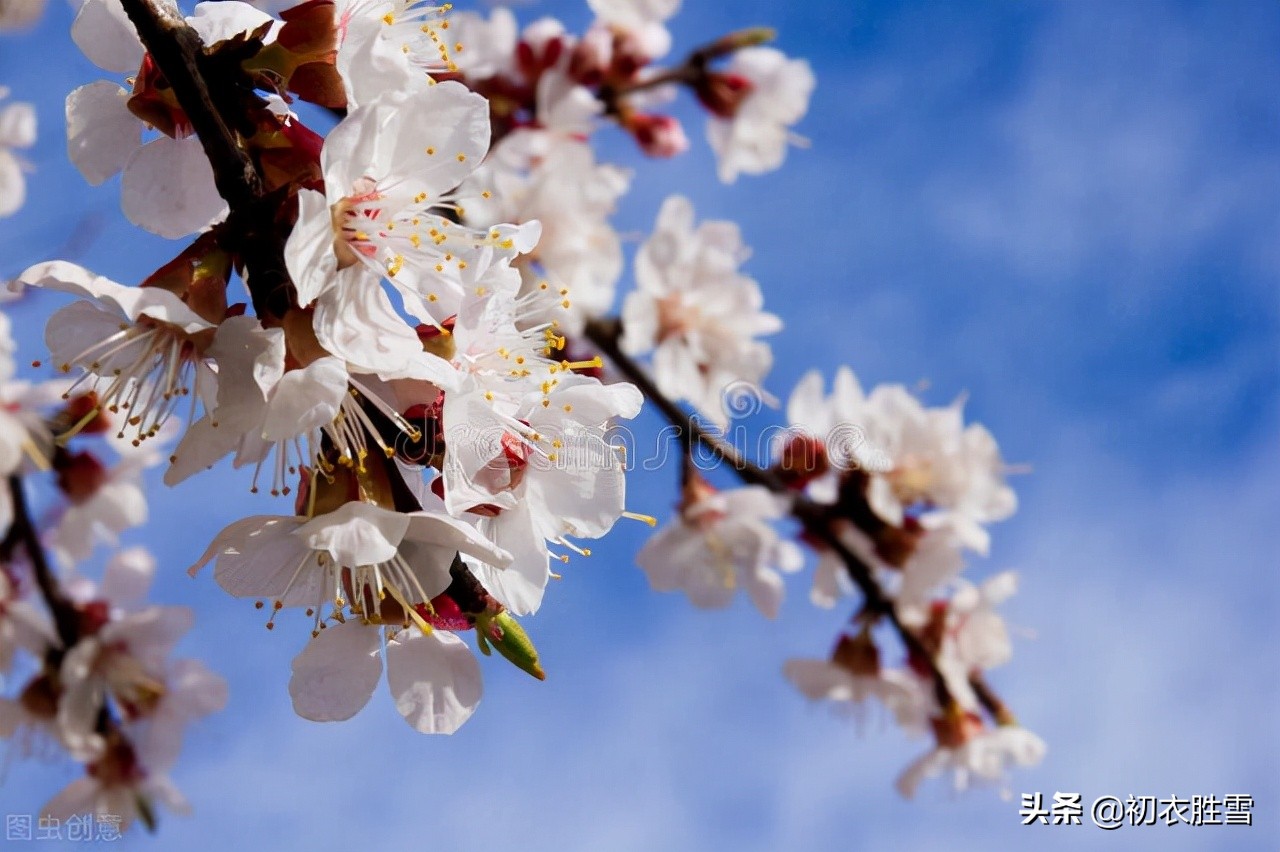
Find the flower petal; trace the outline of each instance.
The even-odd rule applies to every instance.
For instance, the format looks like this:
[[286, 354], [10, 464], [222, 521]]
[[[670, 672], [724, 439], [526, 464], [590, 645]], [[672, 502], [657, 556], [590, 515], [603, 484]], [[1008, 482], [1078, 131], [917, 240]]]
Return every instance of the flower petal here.
[[413, 728], [424, 733], [453, 733], [472, 715], [481, 700], [483, 688], [479, 665], [469, 647], [458, 636], [443, 630], [434, 630], [428, 635], [407, 631], [402, 632], [387, 645], [388, 683], [398, 711]]
[[380, 631], [378, 627], [352, 620], [323, 629], [293, 661], [289, 690], [295, 711], [301, 717], [315, 721], [342, 721], [352, 717], [367, 704], [381, 676], [382, 665], [379, 653]]
[[122, 170], [130, 158], [141, 146], [142, 122], [127, 109], [129, 93], [117, 84], [102, 80], [75, 89], [67, 97], [65, 107], [68, 155], [87, 182], [95, 187]]
[[352, 567], [378, 564], [389, 560], [394, 556], [409, 527], [409, 517], [400, 513], [379, 508], [371, 504], [352, 501], [344, 504], [335, 511], [315, 518], [296, 530], [296, 534], [311, 550], [327, 552], [339, 565]]
[[86, 0], [81, 6], [71, 28], [72, 39], [90, 61], [104, 70], [120, 74], [132, 74], [138, 71], [142, 61], [144, 49], [119, 0]]
[[227, 205], [217, 192], [211, 167], [198, 138], [193, 136], [181, 141], [161, 136], [138, 149], [125, 165], [121, 189], [121, 204], [126, 217], [134, 224], [165, 238], [176, 239], [200, 231], [226, 214]]

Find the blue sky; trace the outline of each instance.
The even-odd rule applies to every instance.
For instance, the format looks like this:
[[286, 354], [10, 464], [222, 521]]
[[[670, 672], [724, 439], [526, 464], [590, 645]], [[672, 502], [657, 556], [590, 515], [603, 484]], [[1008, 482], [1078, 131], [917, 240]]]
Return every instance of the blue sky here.
[[[453, 739], [423, 739], [404, 726], [383, 693], [351, 723], [317, 726], [294, 717], [284, 684], [306, 630], [265, 632], [259, 613], [182, 572], [222, 524], [249, 512], [276, 511], [238, 476], [216, 472], [156, 501], [145, 539], [163, 560], [156, 598], [197, 607], [198, 629], [183, 646], [230, 678], [231, 706], [193, 729], [175, 778], [196, 805], [193, 818], [167, 818], [158, 838], [132, 837], [126, 846], [199, 850], [252, 841], [292, 850], [367, 841], [448, 849], [908, 849], [1273, 849], [1280, 836], [1275, 615], [1280, 413], [1280, 8], [1265, 3], [783, 4], [745, 0], [727, 8], [693, 1], [677, 20], [677, 51], [739, 24], [776, 25], [785, 51], [810, 58], [820, 81], [802, 131], [813, 147], [792, 152], [783, 172], [720, 187], [694, 119], [695, 152], [674, 163], [645, 163], [618, 144], [607, 148], [641, 174], [617, 219], [622, 232], [646, 231], [665, 192], [678, 188], [708, 217], [735, 217], [756, 253], [747, 266], [788, 328], [774, 340], [777, 363], [767, 387], [783, 398], [805, 370], [851, 364], [865, 382], [926, 382], [933, 403], [967, 391], [969, 415], [991, 427], [1010, 460], [1033, 468], [1017, 480], [1021, 512], [996, 528], [992, 555], [973, 576], [1015, 567], [1023, 583], [1007, 614], [1019, 631], [1015, 661], [992, 677], [1024, 722], [1050, 743], [1044, 765], [1013, 777], [1012, 790], [1125, 795], [1253, 794], [1255, 828], [1020, 828], [1016, 807], [988, 789], [957, 797], [935, 784], [906, 804], [890, 784], [921, 748], [874, 719], [861, 726], [807, 704], [780, 680], [783, 659], [824, 653], [846, 614], [812, 610], [799, 577], [777, 622], [765, 622], [744, 602], [725, 613], [698, 613], [682, 597], [653, 595], [632, 560], [648, 529], [624, 524], [586, 560], [573, 562], [530, 627], [550, 675], [542, 684], [503, 664], [486, 663], [486, 698], [474, 719]], [[59, 253], [78, 222], [83, 263], [120, 280], [136, 280], [174, 251], [119, 217], [116, 185], [88, 189], [64, 158], [60, 99], [98, 72], [72, 52], [67, 7], [57, 1], [34, 34], [0, 42], [0, 82], [38, 105], [43, 130], [28, 209], [0, 225], [0, 276]], [[0, 793], [4, 813], [30, 812], [75, 770], [57, 763], [12, 765]], [[628, 503], [637, 511], [668, 512], [675, 470], [633, 475]], [[20, 330], [25, 352], [36, 352], [47, 299]], [[519, 11], [525, 21], [538, 10], [584, 21], [577, 5], [545, 2]]]

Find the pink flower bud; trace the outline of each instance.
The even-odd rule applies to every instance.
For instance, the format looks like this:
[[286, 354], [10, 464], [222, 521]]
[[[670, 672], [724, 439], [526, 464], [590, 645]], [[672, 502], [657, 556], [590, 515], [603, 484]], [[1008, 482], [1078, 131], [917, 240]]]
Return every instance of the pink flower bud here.
[[517, 45], [516, 56], [519, 69], [528, 80], [536, 81], [543, 72], [557, 65], [566, 50], [566, 38], [563, 25], [551, 18], [545, 18], [531, 24], [525, 28]]
[[599, 84], [612, 64], [614, 56], [614, 36], [608, 28], [596, 25], [590, 28], [574, 48], [569, 62], [568, 73], [577, 82], [590, 86]]
[[627, 120], [626, 126], [646, 154], [653, 157], [668, 158], [685, 152], [689, 147], [689, 142], [679, 121], [671, 116], [651, 114], [636, 114]]
[[94, 496], [107, 478], [107, 471], [104, 465], [90, 452], [80, 452], [60, 459], [56, 462], [58, 486], [71, 502], [75, 504], [82, 503]]
[[745, 98], [751, 94], [755, 87], [751, 80], [739, 74], [711, 72], [704, 75], [695, 83], [694, 89], [699, 101], [713, 114], [722, 118], [730, 119], [734, 117]]

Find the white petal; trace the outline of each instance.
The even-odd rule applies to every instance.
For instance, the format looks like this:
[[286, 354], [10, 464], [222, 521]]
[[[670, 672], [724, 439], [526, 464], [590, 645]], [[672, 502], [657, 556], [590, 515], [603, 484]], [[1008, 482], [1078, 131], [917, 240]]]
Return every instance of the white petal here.
[[334, 244], [335, 235], [329, 204], [323, 193], [303, 188], [298, 193], [298, 218], [287, 240], [284, 253], [287, 268], [296, 287], [298, 304], [303, 307], [308, 306], [333, 284], [337, 266]]
[[480, 163], [489, 147], [489, 111], [486, 99], [455, 82], [446, 82], [410, 93], [390, 91], [351, 112], [326, 138], [322, 154], [326, 192], [331, 202], [350, 193], [356, 181], [366, 176], [400, 175], [398, 192], [410, 196], [422, 190], [435, 197], [461, 184]]
[[479, 665], [470, 649], [460, 638], [444, 630], [435, 630], [429, 635], [405, 631], [387, 645], [388, 683], [398, 710], [408, 723], [420, 732], [450, 734], [457, 730], [473, 713], [481, 700], [483, 688]]
[[69, 157], [87, 181], [95, 187], [122, 170], [129, 159], [141, 146], [142, 122], [127, 109], [128, 92], [116, 84], [103, 80], [78, 87], [67, 96], [65, 107]]
[[116, 606], [128, 605], [141, 601], [149, 588], [155, 571], [156, 560], [145, 547], [136, 546], [119, 551], [107, 564], [99, 590], [100, 594]]
[[[245, 33], [255, 30], [263, 24], [274, 20], [271, 16], [249, 4], [238, 0], [219, 0], [219, 2], [201, 2], [196, 5], [193, 15], [187, 18], [187, 22], [200, 36], [206, 46], [212, 46], [223, 40], [230, 39], [241, 33]], [[267, 39], [273, 37], [269, 32]]]
[[503, 548], [490, 541], [480, 530], [465, 521], [440, 513], [424, 511], [405, 515], [409, 520], [408, 536], [418, 541], [486, 560], [495, 565], [504, 566], [511, 563], [512, 555]]
[[353, 266], [338, 273], [338, 283], [317, 300], [314, 318], [315, 331], [320, 344], [329, 352], [347, 361], [352, 372], [371, 373], [385, 380], [404, 378], [425, 380], [447, 390], [457, 385], [458, 372], [444, 359], [424, 351], [416, 332], [396, 312], [380, 283], [361, 266]]
[[121, 204], [126, 217], [134, 224], [160, 236], [172, 239], [180, 238], [201, 230], [226, 214], [227, 204], [218, 194], [211, 167], [197, 136], [176, 140], [163, 136], [140, 147], [125, 166], [121, 189]]
[[392, 558], [409, 527], [410, 519], [406, 515], [367, 504], [353, 501], [344, 504], [336, 510], [311, 520], [296, 531], [296, 535], [312, 550], [326, 552], [340, 565], [352, 567], [379, 564]]
[[311, 566], [304, 567], [291, 589], [289, 584], [302, 560], [314, 560], [313, 552], [293, 534], [302, 524], [302, 519], [294, 517], [255, 516], [235, 522], [220, 532], [198, 563], [188, 570], [192, 574], [216, 555], [215, 578], [221, 587], [233, 596], [281, 600], [288, 605], [315, 605], [320, 595], [321, 571]]
[[144, 49], [119, 0], [85, 0], [72, 25], [71, 34], [74, 41], [87, 58], [102, 69], [119, 74], [132, 74], [138, 71], [142, 61]]
[[762, 568], [743, 571], [741, 575], [751, 600], [759, 611], [768, 618], [773, 619], [778, 615], [784, 595], [784, 584], [779, 574], [773, 570]]
[[187, 606], [153, 606], [141, 611], [126, 615], [107, 624], [99, 633], [104, 645], [123, 645], [131, 656], [147, 668], [154, 670], [163, 669], [166, 658], [181, 637], [187, 633], [194, 624], [194, 612]]
[[352, 620], [323, 629], [293, 661], [289, 690], [295, 711], [302, 717], [315, 721], [341, 721], [351, 718], [366, 705], [381, 676], [382, 662], [379, 654], [380, 628]]
[[346, 35], [339, 45], [336, 66], [345, 84], [349, 110], [371, 102], [384, 92], [408, 92], [426, 88], [432, 82], [427, 74], [413, 65], [401, 48], [382, 31], [386, 29], [379, 18], [367, 14], [350, 16]]
[[21, 208], [25, 202], [26, 196], [26, 183], [21, 165], [11, 153], [4, 149], [0, 148], [0, 217], [11, 215]]
[[482, 521], [482, 527], [493, 539], [496, 544], [511, 553], [513, 558], [508, 567], [497, 567], [491, 564], [468, 562], [485, 588], [516, 615], [527, 615], [536, 612], [542, 601], [545, 589], [550, 577], [549, 554], [544, 540], [533, 527], [529, 502], [527, 500], [493, 518]]
[[41, 810], [42, 815], [52, 818], [55, 822], [68, 819], [77, 815], [89, 813], [101, 813], [105, 811], [100, 807], [103, 789], [99, 781], [95, 778], [86, 776], [74, 780], [51, 800], [45, 804]]
[[851, 675], [839, 667], [826, 660], [797, 658], [785, 661], [783, 670], [784, 674], [801, 693], [811, 700], [849, 700], [852, 696]]
[[348, 388], [348, 374], [345, 364], [338, 358], [330, 356], [322, 358], [303, 368], [286, 372], [277, 385], [268, 406], [262, 429], [262, 439], [269, 441], [288, 440], [328, 424], [334, 420]]

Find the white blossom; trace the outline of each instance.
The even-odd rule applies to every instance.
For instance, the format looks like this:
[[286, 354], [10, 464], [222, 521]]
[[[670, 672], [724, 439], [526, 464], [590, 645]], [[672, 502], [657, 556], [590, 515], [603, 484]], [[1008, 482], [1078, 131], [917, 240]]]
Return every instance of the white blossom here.
[[494, 263], [531, 247], [537, 238], [537, 223], [518, 228], [495, 227], [481, 233], [455, 224], [444, 215], [457, 209], [460, 197], [451, 192], [477, 168], [488, 150], [489, 131], [487, 102], [456, 83], [443, 83], [415, 93], [389, 92], [350, 113], [327, 137], [321, 154], [326, 192], [300, 191], [299, 218], [286, 244], [285, 258], [303, 307], [317, 301], [315, 329], [320, 342], [329, 352], [384, 378], [412, 377], [439, 380], [438, 362], [422, 352], [416, 333], [400, 319], [376, 281], [385, 276], [399, 293], [405, 311], [420, 322], [435, 325], [457, 312], [463, 292]]
[[[27, 193], [24, 172], [29, 166], [13, 151], [32, 147], [36, 141], [37, 124], [35, 110], [31, 104], [23, 102], [13, 102], [0, 106], [0, 218], [11, 215], [24, 205]], [[8, 89], [0, 85], [0, 100], [8, 96]]]
[[271, 599], [273, 615], [284, 607], [307, 607], [313, 618], [313, 638], [294, 662], [290, 689], [298, 714], [316, 721], [347, 719], [365, 705], [382, 672], [379, 657], [385, 606], [394, 606], [398, 619], [412, 630], [394, 631], [387, 638], [388, 680], [402, 714], [411, 725], [425, 732], [451, 732], [469, 716], [480, 696], [479, 672], [462, 642], [443, 630], [433, 630], [424, 619], [432, 599], [449, 587], [451, 562], [459, 551], [498, 565], [509, 565], [512, 556], [489, 542], [471, 526], [436, 511], [398, 513], [365, 503], [349, 502], [332, 512], [312, 519], [304, 517], [254, 516], [234, 523], [221, 532], [190, 572], [215, 559], [215, 579], [233, 596]]
[[189, 308], [179, 297], [159, 287], [127, 287], [68, 262], [55, 261], [30, 267], [19, 276], [23, 283], [70, 293], [82, 299], [60, 309], [47, 322], [45, 336], [54, 364], [65, 373], [75, 366], [87, 371], [79, 383], [96, 392], [102, 408], [111, 413], [124, 411], [118, 438], [130, 433], [138, 443], [157, 436], [173, 414], [185, 406], [190, 420], [197, 400], [210, 409], [216, 397], [217, 378], [203, 354], [213, 337], [214, 324]]
[[[89, 183], [96, 186], [122, 171], [121, 208], [131, 222], [162, 237], [179, 238], [200, 230], [225, 216], [228, 208], [215, 187], [212, 170], [201, 144], [185, 124], [177, 128], [179, 138], [162, 135], [143, 144], [144, 122], [128, 110], [129, 91], [112, 81], [100, 80], [75, 89], [66, 98], [68, 155]], [[72, 27], [72, 37], [87, 57], [101, 68], [116, 75], [137, 74], [145, 52], [119, 0], [85, 0]], [[188, 22], [209, 46], [271, 21], [270, 17], [240, 0], [198, 4]]]
[[756, 46], [744, 48], [735, 52], [726, 69], [726, 74], [746, 83], [746, 93], [728, 118], [712, 114], [707, 124], [707, 136], [719, 162], [719, 178], [726, 183], [734, 182], [739, 174], [761, 174], [779, 168], [784, 160], [789, 142], [798, 141], [789, 130], [807, 111], [815, 80], [808, 63], [804, 60], [790, 59], [776, 49]]
[[947, 746], [938, 745], [909, 765], [896, 782], [897, 789], [906, 798], [913, 797], [920, 783], [924, 780], [949, 771], [952, 775], [952, 783], [955, 791], [962, 791], [977, 783], [1002, 783], [1009, 766], [1028, 767], [1040, 763], [1047, 749], [1041, 738], [1022, 727], [1001, 725], [992, 729], [983, 729], [968, 735], [963, 742]]
[[728, 606], [739, 588], [745, 589], [757, 609], [768, 618], [777, 617], [784, 593], [781, 572], [795, 572], [803, 566], [803, 556], [795, 543], [782, 540], [771, 524], [786, 515], [785, 501], [760, 486], [751, 486], [719, 492], [701, 480], [688, 481], [677, 519], [656, 533], [635, 557], [656, 591], [683, 590], [693, 604], [703, 609]]
[[722, 396], [729, 386], [740, 381], [758, 384], [773, 363], [770, 347], [755, 338], [781, 330], [781, 322], [775, 315], [762, 311], [763, 301], [758, 284], [737, 271], [750, 252], [742, 244], [737, 225], [727, 221], [707, 221], [694, 228], [694, 211], [688, 199], [674, 195], [663, 203], [653, 234], [640, 249], [635, 264], [637, 290], [627, 296], [622, 313], [624, 333], [620, 344], [625, 352], [634, 356], [653, 349], [654, 380], [665, 394], [689, 400], [708, 418], [722, 426], [728, 422]]

